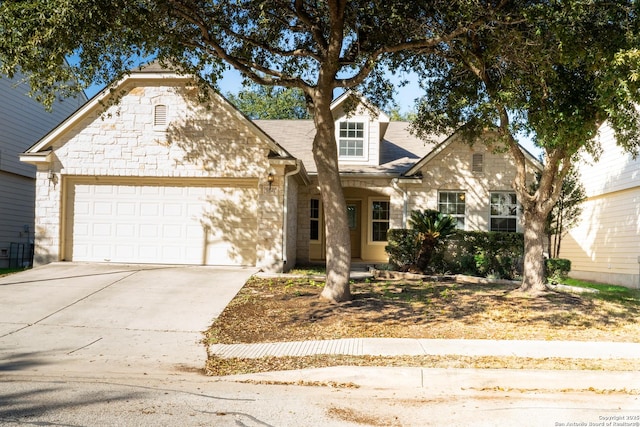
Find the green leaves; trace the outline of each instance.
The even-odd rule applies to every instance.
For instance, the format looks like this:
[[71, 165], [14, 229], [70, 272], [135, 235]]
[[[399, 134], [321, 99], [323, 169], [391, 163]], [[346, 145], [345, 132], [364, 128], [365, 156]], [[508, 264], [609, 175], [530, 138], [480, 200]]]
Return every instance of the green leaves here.
[[251, 119], [306, 119], [310, 118], [309, 114], [307, 110], [304, 95], [299, 89], [266, 87], [253, 84], [246, 89], [239, 92], [238, 95], [228, 94], [227, 97], [236, 107]]

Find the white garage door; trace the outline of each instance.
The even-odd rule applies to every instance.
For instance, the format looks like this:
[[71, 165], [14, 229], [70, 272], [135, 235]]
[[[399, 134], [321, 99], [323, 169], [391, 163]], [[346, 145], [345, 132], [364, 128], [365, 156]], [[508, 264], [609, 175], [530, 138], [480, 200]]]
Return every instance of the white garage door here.
[[212, 265], [256, 265], [256, 236], [257, 224], [256, 215], [257, 183], [250, 181], [228, 181], [186, 182], [156, 185], [140, 181], [70, 182], [67, 188], [65, 258], [77, 261], [150, 263]]

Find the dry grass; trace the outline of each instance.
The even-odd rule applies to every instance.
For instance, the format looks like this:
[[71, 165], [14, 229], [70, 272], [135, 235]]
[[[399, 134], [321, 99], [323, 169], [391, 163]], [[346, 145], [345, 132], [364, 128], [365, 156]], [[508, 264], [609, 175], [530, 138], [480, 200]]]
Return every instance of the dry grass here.
[[[601, 298], [596, 294], [580, 294], [560, 292], [549, 292], [535, 298], [515, 291], [515, 286], [502, 284], [460, 284], [452, 282], [392, 281], [365, 281], [352, 284], [353, 300], [342, 304], [331, 304], [319, 298], [323, 283], [308, 279], [262, 279], [252, 278], [238, 294], [212, 326], [208, 334], [210, 342], [224, 344], [334, 339], [361, 337], [532, 340], [617, 341], [640, 342], [639, 300], [613, 301]], [[216, 375], [231, 373], [351, 364], [386, 365], [393, 363], [387, 358], [349, 358], [345, 356], [324, 356], [307, 358], [266, 358], [248, 361], [212, 358], [209, 362], [209, 372]], [[578, 364], [581, 369], [617, 369], [611, 363], [562, 360], [549, 361], [497, 358], [431, 358], [390, 358], [406, 366], [509, 367], [561, 369]]]

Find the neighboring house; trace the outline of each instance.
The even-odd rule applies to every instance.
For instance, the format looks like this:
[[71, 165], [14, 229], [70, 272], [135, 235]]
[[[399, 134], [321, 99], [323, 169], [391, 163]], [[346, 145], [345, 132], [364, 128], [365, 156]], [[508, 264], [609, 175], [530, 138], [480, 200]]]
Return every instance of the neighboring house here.
[[602, 153], [598, 161], [594, 162], [587, 154], [576, 165], [586, 192], [587, 198], [583, 205], [583, 211], [577, 226], [569, 231], [568, 235], [562, 240], [560, 257], [570, 259], [572, 263], [571, 276], [580, 279], [619, 285], [640, 289], [640, 157], [635, 159], [616, 145], [615, 135], [611, 127], [606, 123], [600, 127], [597, 138], [602, 145]]
[[[323, 212], [311, 150], [314, 128], [311, 120], [250, 121], [217, 93], [212, 93], [204, 106], [192, 81], [153, 64], [132, 73], [116, 84], [116, 93], [123, 93], [120, 103], [104, 110], [99, 101], [112, 95], [108, 88], [20, 156], [23, 161], [37, 165], [36, 263], [44, 263], [58, 260], [255, 266], [276, 272], [325, 259]], [[405, 227], [411, 209], [438, 209], [455, 215], [461, 229], [513, 231], [521, 230], [519, 206], [511, 187], [516, 168], [507, 154], [495, 154], [480, 143], [471, 147], [452, 135], [427, 144], [409, 134], [406, 123], [390, 122], [388, 116], [363, 102], [358, 110], [348, 115], [342, 110], [349, 93], [333, 102], [343, 185], [347, 201], [354, 260], [369, 263], [387, 262], [385, 250], [387, 229]], [[540, 165], [525, 152], [533, 169]]]
[[35, 167], [19, 162], [19, 155], [32, 145], [86, 101], [86, 97], [55, 102], [51, 112], [47, 112], [43, 106], [27, 95], [29, 87], [22, 75], [16, 75], [12, 80], [5, 76], [0, 76], [0, 268], [15, 267], [22, 267], [30, 262], [34, 231]]

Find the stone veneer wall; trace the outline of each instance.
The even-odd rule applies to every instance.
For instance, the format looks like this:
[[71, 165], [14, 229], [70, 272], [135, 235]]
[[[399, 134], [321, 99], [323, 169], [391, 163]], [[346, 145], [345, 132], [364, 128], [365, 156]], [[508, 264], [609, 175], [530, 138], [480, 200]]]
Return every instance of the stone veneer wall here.
[[[271, 268], [281, 259], [281, 234], [282, 226], [281, 191], [282, 180], [277, 179], [267, 192], [267, 177], [270, 170], [268, 145], [243, 117], [220, 96], [212, 94], [208, 107], [198, 102], [197, 89], [189, 86], [181, 79], [165, 79], [160, 83], [133, 79], [122, 88], [124, 94], [119, 103], [104, 110], [98, 107], [89, 113], [78, 123], [55, 141], [52, 147], [54, 160], [51, 165], [39, 165], [36, 180], [36, 264], [60, 260], [62, 210], [65, 180], [70, 177], [87, 176], [118, 177], [225, 178], [251, 178], [259, 180], [259, 198], [257, 202], [259, 237], [257, 244], [258, 265]], [[153, 120], [155, 105], [166, 105], [168, 110], [168, 126], [155, 126]], [[285, 171], [281, 168], [275, 171], [280, 174]], [[54, 179], [48, 179], [51, 170]]]

